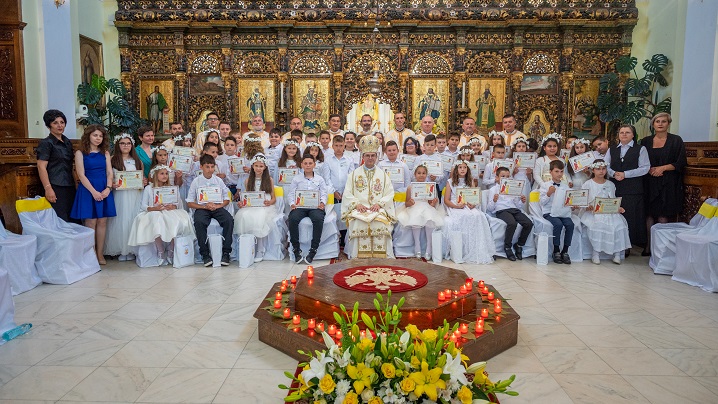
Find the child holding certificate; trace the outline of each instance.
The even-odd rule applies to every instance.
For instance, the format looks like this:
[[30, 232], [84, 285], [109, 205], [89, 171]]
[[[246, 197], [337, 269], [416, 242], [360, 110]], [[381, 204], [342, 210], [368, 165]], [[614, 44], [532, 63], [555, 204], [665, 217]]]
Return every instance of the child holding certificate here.
[[299, 172], [298, 165], [302, 156], [299, 150], [299, 143], [296, 141], [291, 139], [283, 141], [283, 149], [275, 171], [275, 176], [273, 179], [276, 184], [283, 188], [286, 205], [285, 214], [289, 214], [289, 208], [291, 205], [291, 199], [290, 199], [287, 191], [295, 175]]
[[593, 248], [592, 259], [593, 264], [600, 264], [599, 252], [604, 252], [613, 255], [613, 262], [620, 265], [621, 261], [620, 252], [631, 248], [627, 222], [623, 215], [624, 209], [619, 206], [617, 213], [600, 214], [593, 211], [595, 198], [615, 198], [616, 187], [613, 182], [607, 180], [607, 164], [599, 158], [589, 167], [592, 171], [591, 178], [582, 185], [582, 189], [589, 190], [589, 206], [581, 216], [581, 223], [586, 227], [589, 240]]
[[[153, 154], [151, 167], [154, 167], [158, 165], [162, 165], [169, 166], [168, 162], [169, 158], [169, 154], [167, 148], [164, 146], [160, 146], [155, 148]], [[178, 170], [174, 170], [170, 169], [170, 184], [172, 185], [181, 186], [183, 183], [183, 172]]]
[[[499, 145], [507, 147], [506, 143], [505, 136], [502, 131], [501, 133], [492, 130], [489, 134], [489, 139], [488, 146], [482, 154], [488, 159], [492, 159], [492, 148]], [[506, 157], [510, 156], [510, 150], [505, 150]]]
[[[134, 140], [132, 136], [126, 133], [122, 133], [115, 139], [114, 152], [111, 159], [115, 182], [113, 186], [113, 193], [117, 216], [108, 218], [107, 227], [107, 234], [104, 255], [117, 256], [119, 261], [135, 260], [132, 248], [128, 244], [128, 240], [133, 221], [139, 210], [143, 190], [136, 188], [118, 188], [119, 184], [120, 173], [131, 171], [143, 170], [142, 164], [134, 149]], [[143, 183], [139, 185], [146, 184], [146, 179], [141, 175]]]
[[[288, 224], [290, 235], [290, 242], [293, 249], [295, 263], [299, 263], [303, 260], [311, 264], [317, 252], [322, 235], [328, 189], [323, 177], [314, 174], [315, 162], [314, 157], [310, 154], [306, 154], [301, 159], [302, 172], [294, 176], [287, 193], [291, 204], [288, 220]], [[306, 217], [310, 217], [313, 228], [310, 249], [306, 257], [302, 257], [299, 240], [299, 222]]]
[[516, 153], [528, 153], [529, 151], [527, 138], [521, 137], [516, 137], [510, 146], [514, 152], [514, 155], [517, 168], [512, 177], [517, 180], [521, 180], [525, 181], [523, 194], [528, 199], [532, 188], [533, 178], [533, 167], [519, 167], [517, 155]]
[[436, 147], [437, 141], [435, 135], [427, 135], [424, 139], [423, 147], [424, 153], [415, 160], [415, 167], [425, 162], [428, 172], [429, 180], [438, 184], [439, 189], [443, 189], [446, 181], [446, 176], [444, 172], [443, 163], [440, 154], [436, 152]]
[[237, 213], [235, 214], [234, 229], [234, 234], [253, 234], [257, 239], [257, 244], [254, 262], [262, 262], [265, 253], [267, 237], [276, 223], [274, 219], [276, 215], [276, 200], [274, 192], [274, 184], [269, 174], [266, 157], [262, 154], [256, 154], [250, 162], [251, 170], [244, 186], [245, 191], [240, 196]]
[[[573, 207], [564, 205], [566, 192], [570, 189], [566, 184], [561, 182], [564, 171], [564, 165], [563, 161], [557, 159], [550, 162], [549, 164], [551, 180], [544, 182], [539, 189], [540, 197], [540, 201], [543, 217], [551, 223], [553, 227], [553, 243], [554, 247], [553, 258], [555, 263], [571, 264], [571, 262], [568, 250], [571, 244], [574, 228], [574, 224], [571, 217]], [[561, 250], [561, 232], [565, 229], [563, 248]]]
[[[488, 190], [488, 199], [487, 212], [494, 213], [497, 218], [507, 223], [504, 239], [504, 251], [507, 257], [510, 261], [523, 260], [522, 252], [523, 248], [531, 233], [533, 226], [532, 222], [523, 211], [527, 199], [525, 195], [515, 196], [511, 195], [501, 194], [500, 190], [501, 186], [500, 183], [502, 179], [507, 179], [511, 177], [508, 169], [504, 167], [499, 167], [496, 172], [496, 184]], [[521, 233], [516, 244], [511, 244], [518, 224], [522, 226]]]
[[221, 266], [229, 266], [234, 222], [232, 215], [225, 208], [230, 202], [229, 190], [221, 179], [215, 174], [215, 158], [210, 154], [204, 154], [200, 160], [202, 174], [195, 178], [190, 187], [187, 198], [187, 204], [190, 209], [194, 209], [194, 227], [197, 235], [200, 252], [205, 267], [210, 267], [213, 263], [210, 253], [209, 243], [207, 237], [207, 229], [212, 218], [216, 220], [222, 228], [223, 243], [222, 247]]
[[[427, 261], [431, 259], [432, 243], [432, 233], [435, 228], [443, 226], [446, 214], [437, 197], [437, 191], [435, 182], [427, 182], [428, 171], [425, 165], [418, 165], [414, 171], [415, 182], [408, 186], [406, 190], [406, 201], [404, 207], [399, 209], [397, 213], [398, 222], [403, 226], [412, 229], [414, 241], [414, 250], [417, 259], [422, 257], [420, 236], [423, 228], [426, 236], [426, 250], [423, 256]], [[430, 187], [431, 197], [420, 197], [415, 200], [412, 196], [412, 188], [418, 186], [425, 186]]]
[[316, 162], [315, 171], [318, 174], [325, 180], [325, 183], [329, 184], [330, 182], [329, 166], [324, 163], [325, 157], [324, 153], [320, 144], [315, 142], [307, 142], [306, 147], [302, 155], [309, 153], [314, 157]]
[[[584, 167], [580, 168], [581, 163], [585, 164], [586, 158], [581, 157], [588, 157], [588, 161], [593, 162], [594, 156], [592, 152], [586, 156], [585, 153], [589, 152], [590, 142], [586, 139], [578, 139], [573, 141], [573, 142], [569, 156], [569, 162], [567, 170], [574, 189], [581, 189], [582, 185], [590, 178], [591, 174], [589, 165], [585, 165]], [[576, 159], [571, 159], [577, 156], [583, 156]]]
[[[170, 175], [169, 167], [165, 165], [158, 165], [150, 170], [150, 179], [151, 183], [144, 188], [139, 214], [134, 218], [129, 236], [128, 244], [132, 246], [139, 246], [154, 243], [157, 249], [157, 254], [161, 261], [166, 260], [170, 263], [173, 256], [174, 244], [174, 238], [180, 236], [193, 236], [194, 232], [189, 215], [185, 210], [179, 209], [179, 194], [172, 197], [173, 193], [178, 193], [177, 187], [171, 186], [169, 181]], [[166, 249], [165, 243], [169, 243]]]
[[479, 180], [483, 177], [483, 173], [482, 169], [479, 164], [475, 162], [474, 157], [475, 153], [470, 146], [466, 145], [459, 150], [458, 159], [462, 161], [466, 161], [471, 173], [473, 182], [472, 187], [478, 187]]
[[388, 173], [392, 181], [395, 192], [405, 192], [411, 181], [412, 176], [409, 167], [399, 159], [399, 151], [398, 144], [394, 141], [390, 139], [385, 146], [385, 159], [378, 162], [378, 166]]
[[443, 196], [447, 212], [446, 225], [443, 226], [445, 245], [449, 245], [450, 236], [449, 230], [463, 233], [463, 258], [466, 262], [486, 264], [491, 263], [495, 254], [495, 249], [488, 221], [485, 214], [480, 210], [478, 204], [461, 201], [459, 190], [463, 188], [469, 188], [473, 181], [468, 165], [462, 159], [455, 162]]
[[[561, 139], [560, 135], [555, 133], [551, 133], [544, 138], [540, 146], [541, 150], [533, 171], [534, 183], [534, 188], [539, 189], [546, 183], [551, 183], [550, 162], [561, 160], [558, 156]], [[569, 185], [569, 189], [572, 185], [564, 176], [561, 180]]]
[[224, 139], [225, 154], [218, 156], [218, 160], [224, 162], [225, 170], [225, 183], [234, 197], [237, 193], [238, 182], [241, 174], [243, 174], [243, 165], [238, 163], [242, 162], [241, 158], [237, 156], [237, 141], [235, 137], [231, 135]]
[[[496, 170], [506, 161], [513, 163], [511, 160], [505, 160], [506, 154], [506, 146], [500, 144], [494, 145], [492, 156], [492, 161], [485, 166], [485, 168], [482, 182], [484, 187], [488, 189], [495, 183], [496, 174]], [[518, 172], [518, 168], [514, 167], [512, 172], [509, 174], [513, 175]], [[509, 165], [515, 166], [515, 164], [511, 164]]]

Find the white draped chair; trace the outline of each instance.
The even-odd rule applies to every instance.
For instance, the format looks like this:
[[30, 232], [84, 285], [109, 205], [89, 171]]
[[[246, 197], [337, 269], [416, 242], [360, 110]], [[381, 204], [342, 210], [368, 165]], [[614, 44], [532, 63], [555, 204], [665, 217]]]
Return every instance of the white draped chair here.
[[265, 251], [264, 260], [281, 261], [287, 256], [287, 241], [288, 229], [284, 214], [285, 204], [285, 200], [283, 196], [283, 188], [275, 186], [274, 192], [275, 190], [276, 206], [277, 212], [276, 216], [272, 219], [274, 223], [265, 243]]
[[[1, 334], [15, 327], [14, 317], [15, 309], [14, 302], [12, 297], [10, 276], [4, 267], [0, 267], [0, 334]], [[2, 339], [0, 339], [0, 345], [2, 345]]]
[[0, 222], [0, 268], [5, 268], [8, 272], [10, 279], [12, 295], [16, 295], [32, 289], [42, 283], [37, 271], [35, 264], [35, 259], [37, 248], [37, 238], [32, 235], [17, 235], [6, 230]]
[[[211, 219], [210, 223], [207, 229], [207, 235], [209, 236], [215, 234], [222, 235], [222, 228], [216, 219]], [[238, 238], [237, 235], [233, 235], [232, 246], [232, 250], [230, 254], [230, 260], [237, 260], [237, 242]], [[229, 195], [230, 199], [230, 203], [223, 208], [229, 212], [232, 217], [234, 217], [235, 211], [235, 206], [236, 202], [234, 201], [230, 191]], [[202, 263], [202, 257], [199, 251], [199, 240], [196, 238], [194, 243], [195, 249], [195, 263], [199, 264]], [[193, 220], [194, 209], [189, 209], [189, 215], [192, 221], [194, 227], [194, 218]]]
[[[339, 254], [339, 230], [337, 224], [337, 219], [336, 212], [334, 208], [334, 195], [329, 193], [325, 211], [326, 212], [319, 246], [316, 254], [314, 258], [316, 260], [336, 258]], [[313, 226], [309, 217], [305, 217], [300, 221], [299, 228], [299, 239], [301, 251], [305, 254], [309, 251], [311, 246]], [[292, 248], [289, 248], [289, 256], [292, 261], [295, 259]], [[277, 191], [275, 188], [275, 196]], [[287, 229], [287, 235], [289, 234]]]
[[[398, 221], [394, 226], [392, 238], [394, 253], [395, 257], [402, 258], [415, 257], [414, 239], [412, 229], [402, 226]], [[404, 207], [406, 199], [406, 192], [395, 192], [394, 200], [395, 206], [395, 212]], [[426, 251], [426, 236], [423, 230], [420, 237], [421, 243], [421, 251]]]
[[[535, 236], [535, 243], [538, 241], [538, 235], [544, 231], [551, 237], [553, 233], [553, 227], [551, 223], [543, 217], [543, 213], [540, 203], [540, 193], [537, 191], [531, 191], [529, 199], [529, 212], [534, 224], [533, 232]], [[572, 220], [574, 223], [574, 231], [571, 244], [569, 248], [569, 253], [572, 262], [581, 262], [584, 258], [584, 244], [582, 238], [582, 229], [580, 221], [577, 215], [572, 215]], [[549, 262], [552, 262], [553, 254], [553, 239], [549, 236], [548, 241]], [[564, 228], [561, 236], [566, 232]], [[538, 245], [534, 244], [537, 251]], [[564, 242], [561, 239], [561, 244]]]
[[710, 292], [718, 292], [718, 215], [714, 215], [705, 226], [679, 233], [676, 237], [676, 264], [672, 279], [681, 282], [696, 286]]
[[657, 274], [672, 275], [676, 266], [676, 236], [683, 232], [700, 228], [706, 225], [711, 219], [718, 208], [718, 199], [710, 198], [703, 203], [698, 212], [687, 224], [681, 222], [675, 223], [656, 224], [651, 227], [651, 257], [649, 261], [650, 268]]
[[[503, 220], [496, 218], [495, 214], [487, 212], [486, 211], [488, 204], [488, 192], [482, 190], [481, 197], [481, 210], [486, 213], [494, 242], [495, 245], [496, 255], [505, 258], [507, 257], [504, 251], [504, 238], [507, 224]], [[536, 256], [536, 240], [530, 236], [527, 240], [522, 252], [523, 257]], [[512, 244], [516, 244], [520, 235], [522, 228], [521, 224], [518, 224], [512, 240]], [[533, 222], [536, 219], [527, 214], [527, 215]]]
[[71, 284], [92, 275], [100, 270], [94, 247], [95, 233], [93, 229], [72, 223], [66, 222], [58, 217], [48, 201], [44, 198], [40, 198], [20, 200], [16, 202], [16, 207], [23, 229], [23, 235], [34, 235], [37, 239], [37, 252], [35, 258], [35, 264], [39, 277], [44, 283], [59, 284]]

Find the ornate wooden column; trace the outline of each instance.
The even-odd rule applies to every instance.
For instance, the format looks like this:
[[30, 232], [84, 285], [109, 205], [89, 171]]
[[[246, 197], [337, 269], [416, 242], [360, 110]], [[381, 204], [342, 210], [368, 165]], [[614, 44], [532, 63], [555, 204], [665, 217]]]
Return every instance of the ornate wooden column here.
[[0, 0], [0, 10], [4, 10], [0, 15], [0, 137], [6, 137], [27, 138], [27, 124], [25, 92], [24, 61], [22, 31], [26, 24], [21, 21], [21, 0]]

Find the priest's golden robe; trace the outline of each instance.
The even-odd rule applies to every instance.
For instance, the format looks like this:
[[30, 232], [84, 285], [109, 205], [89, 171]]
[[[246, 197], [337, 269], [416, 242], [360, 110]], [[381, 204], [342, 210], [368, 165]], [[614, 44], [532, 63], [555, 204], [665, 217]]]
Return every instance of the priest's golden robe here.
[[[345, 251], [350, 258], [388, 257], [393, 258], [392, 229], [396, 219], [394, 207], [394, 189], [389, 175], [378, 166], [371, 169], [361, 166], [352, 172], [348, 177], [342, 200], [342, 220], [347, 221], [348, 239]], [[361, 204], [368, 208], [376, 204], [382, 208], [377, 212], [370, 212], [360, 213], [355, 207]]]

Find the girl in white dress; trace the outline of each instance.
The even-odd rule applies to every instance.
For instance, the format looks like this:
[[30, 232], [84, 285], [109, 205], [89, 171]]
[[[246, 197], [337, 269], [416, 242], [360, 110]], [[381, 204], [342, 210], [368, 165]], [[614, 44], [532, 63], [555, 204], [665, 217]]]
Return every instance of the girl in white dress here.
[[[598, 197], [607, 198], [615, 198], [616, 187], [612, 182], [607, 180], [607, 166], [603, 159], [597, 159], [591, 166], [592, 174], [591, 179], [582, 184], [582, 189], [589, 190], [589, 206], [581, 216], [581, 222], [587, 230], [588, 238], [593, 248], [592, 259], [593, 264], [600, 264], [599, 252], [613, 254], [613, 262], [621, 265], [621, 251], [631, 248], [627, 222], [622, 214], [593, 214], [594, 199]], [[623, 213], [624, 209], [619, 207], [619, 213]]]
[[[549, 168], [551, 161], [559, 160], [558, 154], [559, 152], [561, 140], [561, 136], [555, 133], [552, 133], [544, 137], [540, 146], [541, 150], [538, 157], [533, 171], [534, 183], [534, 189], [539, 189], [543, 183], [551, 180], [550, 167]], [[569, 187], [573, 187], [572, 183], [564, 176], [561, 181], [568, 183]]]
[[241, 200], [238, 204], [238, 210], [235, 215], [234, 233], [239, 235], [246, 234], [253, 234], [257, 239], [256, 255], [253, 262], [261, 262], [265, 254], [267, 237], [275, 225], [274, 220], [276, 213], [276, 199], [274, 191], [274, 183], [270, 176], [267, 164], [267, 158], [262, 154], [256, 154], [250, 162], [251, 170], [245, 184], [245, 188], [246, 192], [265, 192], [265, 197], [264, 206], [245, 206]]
[[298, 168], [298, 162], [301, 158], [301, 154], [299, 151], [299, 143], [290, 139], [283, 142], [283, 148], [281, 156], [277, 164], [277, 170], [275, 170], [275, 174], [274, 183], [283, 188], [284, 192], [285, 206], [285, 216], [289, 213], [291, 204], [289, 200], [288, 190], [292, 180], [291, 178], [287, 178], [279, 173], [279, 168], [292, 168], [297, 169], [297, 173], [301, 171]]
[[[566, 164], [567, 169], [570, 181], [573, 183], [572, 187], [579, 190], [585, 182], [591, 178], [591, 172], [588, 166], [577, 172], [574, 172], [571, 164]], [[590, 142], [586, 139], [581, 138], [581, 139], [574, 140], [570, 150], [569, 158], [574, 156], [583, 154], [589, 151]]]
[[[182, 206], [184, 208], [186, 204], [185, 202], [186, 200], [188, 191], [191, 184], [191, 173], [184, 172], [182, 176], [182, 185], [179, 187]], [[186, 147], [192, 148], [193, 141], [192, 134], [188, 132], [183, 137], [181, 144], [181, 146]], [[196, 159], [198, 157], [194, 156], [192, 157]], [[175, 144], [180, 144], [179, 142]]]
[[489, 143], [488, 141], [489, 146], [484, 149], [483, 154], [488, 160], [492, 159], [492, 147], [496, 145], [504, 145], [506, 148], [506, 152], [505, 156], [506, 158], [510, 157], [511, 153], [511, 149], [506, 144], [505, 134], [497, 132], [492, 130], [489, 134]]
[[238, 174], [237, 183], [237, 190], [241, 192], [245, 190], [244, 186], [251, 170], [249, 162], [258, 154], [263, 154], [264, 150], [261, 141], [261, 137], [253, 133], [244, 137], [241, 155], [245, 160], [245, 164], [243, 168], [243, 173]]
[[[443, 207], [436, 196], [437, 190], [436, 183], [431, 182], [434, 188], [434, 198], [428, 201], [418, 200], [411, 199], [411, 195], [412, 185], [408, 186], [406, 192], [406, 201], [404, 207], [397, 210], [397, 220], [403, 226], [412, 229], [414, 241], [414, 247], [416, 258], [421, 258], [421, 242], [420, 240], [422, 228], [426, 236], [426, 250], [424, 253], [424, 257], [427, 261], [431, 259], [432, 243], [432, 233], [435, 228], [443, 226], [446, 213]], [[415, 168], [414, 172], [415, 182], [427, 183], [428, 170], [425, 165], [421, 164]]]
[[[512, 177], [516, 180], [521, 180], [525, 181], [524, 184], [523, 194], [528, 201], [532, 187], [533, 177], [533, 169], [531, 168], [517, 167]], [[512, 142], [511, 147], [514, 152], [528, 152], [528, 144], [526, 138], [518, 137]]]
[[420, 143], [416, 138], [409, 136], [404, 141], [402, 151], [402, 155], [400, 158], [401, 161], [405, 163], [410, 170], [414, 170], [416, 162], [420, 155], [422, 155], [421, 147]]
[[[162, 260], [171, 260], [174, 249], [174, 238], [180, 236], [194, 236], [194, 228], [186, 211], [178, 208], [177, 204], [165, 204], [155, 200], [154, 193], [154, 188], [159, 187], [170, 186], [169, 179], [169, 167], [165, 165], [158, 165], [150, 170], [150, 176], [151, 184], [146, 186], [142, 195], [141, 211], [136, 217], [132, 225], [128, 244], [132, 246], [139, 246], [154, 243], [157, 249], [158, 256]], [[169, 244], [165, 250], [165, 242]]]
[[[464, 161], [470, 162], [474, 162], [474, 152], [470, 146], [466, 145], [459, 150], [459, 154], [458, 159]], [[472, 187], [478, 187], [479, 179], [483, 177], [483, 173], [480, 169], [479, 172], [471, 171], [471, 174], [473, 183]]]
[[[126, 189], [113, 191], [117, 216], [108, 218], [106, 239], [104, 255], [117, 256], [119, 261], [135, 260], [134, 249], [128, 245], [128, 240], [133, 221], [139, 212], [142, 190], [138, 189]], [[134, 148], [134, 140], [131, 135], [124, 133], [115, 138], [114, 152], [111, 158], [111, 163], [114, 174], [114, 178], [118, 178], [118, 172], [127, 171], [143, 170], [142, 164]]]
[[465, 161], [458, 160], [454, 164], [451, 174], [444, 192], [444, 203], [447, 208], [447, 217], [443, 228], [445, 244], [450, 246], [450, 232], [462, 232], [463, 259], [465, 262], [485, 264], [492, 263], [496, 252], [489, 225], [486, 215], [475, 205], [458, 201], [457, 190], [466, 187], [473, 182], [470, 171]]
[[[156, 148], [155, 147], [152, 159], [151, 168], [152, 168], [158, 165], [162, 165], [169, 166], [169, 154], [167, 148], [164, 146], [160, 146]], [[183, 183], [183, 171], [169, 169], [169, 175], [170, 185], [180, 187]]]
[[315, 158], [316, 164], [314, 171], [324, 179], [327, 184], [331, 183], [331, 179], [329, 171], [329, 166], [324, 163], [325, 156], [323, 152], [320, 144], [315, 142], [308, 142], [302, 156], [309, 154]]

